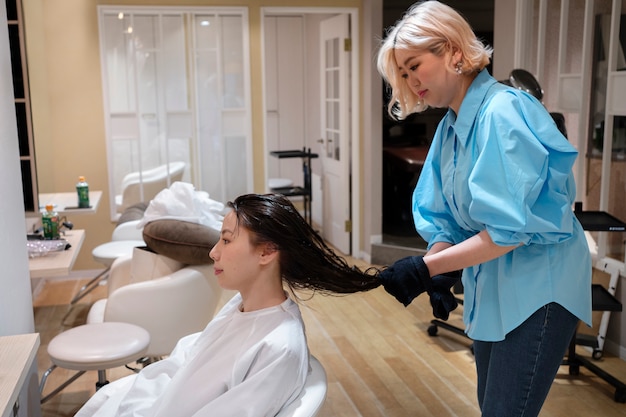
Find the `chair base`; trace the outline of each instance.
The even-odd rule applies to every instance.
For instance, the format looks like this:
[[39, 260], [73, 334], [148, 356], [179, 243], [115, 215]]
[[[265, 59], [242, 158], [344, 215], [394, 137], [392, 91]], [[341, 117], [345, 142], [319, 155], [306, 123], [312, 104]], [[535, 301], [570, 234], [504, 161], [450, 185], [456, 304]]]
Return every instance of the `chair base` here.
[[73, 305], [83, 298], [95, 289], [103, 281], [108, 277], [110, 270], [110, 266], [109, 266], [83, 286], [79, 289], [78, 293], [74, 296], [70, 302], [70, 305]]

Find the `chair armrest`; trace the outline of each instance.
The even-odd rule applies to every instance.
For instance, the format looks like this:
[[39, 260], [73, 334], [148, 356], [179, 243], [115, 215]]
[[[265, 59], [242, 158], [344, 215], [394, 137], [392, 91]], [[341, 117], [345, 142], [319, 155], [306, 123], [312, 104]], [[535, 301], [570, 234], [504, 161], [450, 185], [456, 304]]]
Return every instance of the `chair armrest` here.
[[324, 403], [327, 392], [327, 376], [324, 368], [317, 358], [310, 354], [310, 371], [306, 379], [305, 385], [297, 398], [278, 413], [275, 417], [308, 417], [317, 415]]
[[112, 240], [143, 240], [143, 228], [138, 228], [137, 226], [142, 219], [137, 219], [122, 223], [116, 226], [112, 234]]
[[132, 254], [128, 254], [115, 259], [112, 264], [107, 281], [108, 291], [108, 296], [110, 296], [113, 292], [119, 288], [130, 284], [131, 276]]

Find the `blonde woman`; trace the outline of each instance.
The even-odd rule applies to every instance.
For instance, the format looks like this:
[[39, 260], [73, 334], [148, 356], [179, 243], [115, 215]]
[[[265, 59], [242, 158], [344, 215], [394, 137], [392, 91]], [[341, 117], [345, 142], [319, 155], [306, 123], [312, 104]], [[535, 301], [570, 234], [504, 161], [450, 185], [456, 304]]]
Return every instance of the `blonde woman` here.
[[467, 335], [473, 339], [478, 379], [478, 402], [484, 416], [537, 416], [541, 409], [579, 320], [591, 324], [591, 261], [583, 230], [573, 213], [575, 190], [572, 167], [578, 153], [561, 133], [542, 104], [530, 95], [497, 82], [486, 70], [492, 51], [476, 37], [467, 21], [456, 10], [436, 1], [414, 4], [388, 32], [378, 53], [378, 68], [392, 91], [388, 114], [399, 120], [429, 107], [448, 108], [436, 131], [413, 197], [413, 212], [416, 229], [429, 244], [426, 256], [401, 259], [379, 275], [385, 289], [406, 305], [416, 296], [415, 282], [428, 282], [430, 277], [461, 269], [464, 288], [464, 321]]

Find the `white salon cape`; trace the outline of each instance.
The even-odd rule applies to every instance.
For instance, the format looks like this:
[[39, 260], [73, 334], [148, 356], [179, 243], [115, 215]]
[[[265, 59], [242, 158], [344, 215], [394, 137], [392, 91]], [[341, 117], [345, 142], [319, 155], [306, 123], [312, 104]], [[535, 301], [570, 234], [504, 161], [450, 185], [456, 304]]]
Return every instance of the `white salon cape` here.
[[170, 356], [146, 367], [136, 374], [122, 378], [103, 387], [78, 411], [76, 417], [109, 417], [113, 416], [170, 417], [273, 416], [298, 396], [304, 385], [309, 369], [309, 354], [300, 311], [297, 305], [289, 298], [280, 305], [253, 312], [241, 312], [241, 297], [238, 293], [220, 311], [203, 331], [180, 339]]

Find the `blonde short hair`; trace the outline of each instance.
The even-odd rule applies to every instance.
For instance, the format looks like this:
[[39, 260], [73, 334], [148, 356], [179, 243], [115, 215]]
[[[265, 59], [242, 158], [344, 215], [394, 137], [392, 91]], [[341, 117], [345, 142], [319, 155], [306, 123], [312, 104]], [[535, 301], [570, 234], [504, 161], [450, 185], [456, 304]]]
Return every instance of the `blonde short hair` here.
[[[461, 69], [462, 73], [478, 72], [483, 69], [489, 64], [492, 53], [492, 48], [483, 44], [476, 36], [468, 22], [453, 8], [434, 0], [417, 3], [410, 7], [399, 21], [393, 26], [388, 29], [386, 38], [382, 42], [378, 55], [377, 64], [378, 70], [391, 89], [391, 98], [388, 105], [388, 111], [391, 117], [397, 119], [404, 119], [410, 114], [425, 110], [428, 106], [411, 91], [399, 70], [394, 53], [394, 49], [411, 49], [427, 51], [439, 57], [457, 48], [462, 54]], [[451, 64], [448, 71], [455, 71]]]

